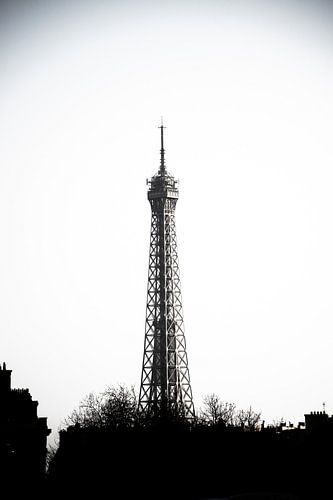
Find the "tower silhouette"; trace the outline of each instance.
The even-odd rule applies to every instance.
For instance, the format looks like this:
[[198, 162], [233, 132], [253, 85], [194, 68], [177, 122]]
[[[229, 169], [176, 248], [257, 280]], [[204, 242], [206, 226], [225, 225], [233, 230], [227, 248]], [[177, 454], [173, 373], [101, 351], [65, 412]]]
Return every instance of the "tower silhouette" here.
[[175, 209], [179, 194], [176, 180], [166, 171], [164, 144], [163, 139], [164, 127], [162, 122], [160, 127], [161, 135], [160, 166], [157, 174], [147, 181], [148, 187], [148, 199], [150, 203], [152, 212], [146, 314], [144, 350], [139, 402], [139, 408], [146, 413], [154, 415], [171, 411], [184, 416], [188, 419], [194, 418], [194, 410], [185, 339], [177, 248], [175, 218]]

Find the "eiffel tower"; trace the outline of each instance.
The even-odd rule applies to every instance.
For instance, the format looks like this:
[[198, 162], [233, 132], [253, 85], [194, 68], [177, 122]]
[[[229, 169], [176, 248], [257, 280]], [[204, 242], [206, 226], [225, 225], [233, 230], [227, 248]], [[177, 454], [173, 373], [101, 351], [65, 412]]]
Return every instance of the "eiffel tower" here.
[[146, 314], [144, 351], [139, 401], [139, 409], [151, 415], [161, 414], [171, 411], [181, 415], [190, 420], [195, 416], [189, 372], [185, 338], [176, 236], [175, 215], [176, 204], [179, 196], [177, 181], [167, 172], [165, 164], [165, 153], [163, 140], [164, 128], [162, 121], [160, 128], [161, 134], [160, 167], [157, 174], [147, 181], [148, 187], [148, 198], [152, 211]]

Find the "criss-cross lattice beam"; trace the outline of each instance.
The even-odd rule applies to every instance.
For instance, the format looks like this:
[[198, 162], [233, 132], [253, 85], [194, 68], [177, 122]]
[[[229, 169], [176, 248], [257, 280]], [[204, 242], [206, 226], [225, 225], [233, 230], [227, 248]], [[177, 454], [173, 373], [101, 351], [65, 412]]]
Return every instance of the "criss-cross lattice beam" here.
[[194, 409], [186, 349], [178, 258], [175, 219], [175, 211], [178, 195], [175, 179], [167, 174], [164, 165], [164, 170], [151, 179], [148, 194], [152, 211], [148, 279], [144, 351], [139, 402], [140, 409], [147, 412], [169, 408], [181, 412], [189, 419], [194, 417]]

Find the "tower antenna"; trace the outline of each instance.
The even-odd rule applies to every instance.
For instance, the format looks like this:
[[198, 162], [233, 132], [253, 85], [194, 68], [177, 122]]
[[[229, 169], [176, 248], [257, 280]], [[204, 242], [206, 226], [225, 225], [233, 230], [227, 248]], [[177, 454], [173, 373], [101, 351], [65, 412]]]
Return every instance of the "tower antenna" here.
[[164, 140], [164, 128], [166, 128], [163, 124], [163, 117], [161, 117], [161, 124], [159, 127], [161, 130], [161, 140], [160, 159], [160, 173], [163, 177], [164, 176], [166, 172], [165, 163], [165, 159]]

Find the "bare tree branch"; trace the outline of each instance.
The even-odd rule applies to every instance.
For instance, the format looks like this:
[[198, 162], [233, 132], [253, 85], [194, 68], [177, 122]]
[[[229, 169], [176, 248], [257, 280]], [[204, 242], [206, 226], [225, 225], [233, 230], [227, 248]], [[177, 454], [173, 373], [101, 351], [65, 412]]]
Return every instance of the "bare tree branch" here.
[[248, 430], [254, 430], [256, 429], [261, 417], [261, 413], [254, 412], [251, 406], [248, 410], [240, 410], [236, 411], [236, 404], [228, 402], [223, 402], [220, 397], [213, 393], [204, 397], [203, 404], [204, 404], [200, 414], [201, 422], [211, 426], [221, 425], [226, 426], [234, 426], [241, 427]]

